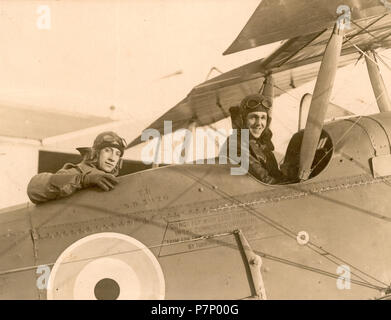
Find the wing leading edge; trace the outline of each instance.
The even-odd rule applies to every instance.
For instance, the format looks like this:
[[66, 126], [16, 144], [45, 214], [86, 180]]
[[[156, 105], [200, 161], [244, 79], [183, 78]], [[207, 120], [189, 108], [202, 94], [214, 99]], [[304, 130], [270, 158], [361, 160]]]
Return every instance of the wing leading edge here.
[[333, 27], [338, 17], [337, 8], [342, 5], [350, 7], [351, 18], [355, 20], [364, 19], [387, 13], [387, 7], [378, 0], [345, 0], [342, 2], [338, 0], [284, 0], [280, 1], [272, 0], [263, 0], [259, 5], [243, 29], [235, 40], [223, 54], [229, 54], [282, 40], [289, 39], [299, 36], [321, 31], [328, 28]]
[[[316, 78], [326, 45], [333, 29], [329, 28], [309, 34], [295, 37], [287, 41], [267, 58], [257, 60], [225, 73], [203, 83], [195, 87], [183, 100], [154, 122], [148, 127], [159, 131], [163, 135], [164, 121], [171, 120], [174, 131], [183, 128], [187, 128], [192, 122], [199, 126], [209, 125], [229, 116], [229, 108], [238, 104], [245, 95], [259, 91], [266, 75], [272, 73], [276, 87], [275, 93], [276, 97], [291, 89], [304, 84]], [[338, 67], [342, 67], [357, 61], [361, 55], [357, 48], [364, 51], [391, 47], [391, 15], [386, 13], [374, 17], [366, 18], [354, 23], [346, 34]], [[128, 147], [132, 147], [142, 142], [140, 136], [130, 143]]]

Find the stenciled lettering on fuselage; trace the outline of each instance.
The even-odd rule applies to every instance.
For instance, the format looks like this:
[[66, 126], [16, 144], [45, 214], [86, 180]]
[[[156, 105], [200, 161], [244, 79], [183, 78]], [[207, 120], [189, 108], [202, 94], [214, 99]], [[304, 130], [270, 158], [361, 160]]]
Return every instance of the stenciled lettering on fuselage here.
[[235, 240], [233, 237], [228, 235], [239, 229], [246, 235], [246, 238], [250, 240], [273, 236], [278, 234], [278, 231], [266, 227], [266, 224], [250, 213], [241, 211], [240, 209], [230, 212], [222, 212], [218, 214], [214, 214], [183, 220], [168, 223], [166, 232], [162, 243], [163, 246], [159, 256], [181, 253], [221, 245], [221, 241], [227, 244], [232, 244]]

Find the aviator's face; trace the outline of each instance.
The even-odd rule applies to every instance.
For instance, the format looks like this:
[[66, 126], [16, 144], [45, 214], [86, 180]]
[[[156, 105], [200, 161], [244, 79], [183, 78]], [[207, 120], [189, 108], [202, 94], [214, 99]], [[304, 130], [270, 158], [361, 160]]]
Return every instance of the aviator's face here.
[[121, 154], [120, 150], [116, 148], [110, 147], [106, 147], [100, 150], [99, 159], [99, 169], [109, 173], [113, 171], [117, 164], [120, 158]]
[[252, 112], [247, 115], [247, 127], [252, 135], [256, 138], [259, 138], [266, 127], [267, 123], [267, 113], [263, 111], [255, 111], [257, 112]]

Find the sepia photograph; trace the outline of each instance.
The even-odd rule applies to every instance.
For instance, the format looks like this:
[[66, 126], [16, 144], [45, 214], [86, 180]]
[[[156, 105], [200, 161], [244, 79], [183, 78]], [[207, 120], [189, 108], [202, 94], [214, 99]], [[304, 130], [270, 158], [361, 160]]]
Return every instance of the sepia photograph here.
[[148, 315], [215, 315], [238, 316], [238, 305], [212, 303], [218, 300], [391, 300], [391, 0], [0, 0], [0, 280], [0, 300], [207, 300], [191, 309], [156, 302]]

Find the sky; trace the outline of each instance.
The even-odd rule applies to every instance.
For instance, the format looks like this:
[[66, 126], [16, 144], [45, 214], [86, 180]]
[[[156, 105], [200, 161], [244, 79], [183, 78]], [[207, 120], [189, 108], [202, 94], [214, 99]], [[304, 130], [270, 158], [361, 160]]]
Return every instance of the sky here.
[[[273, 44], [226, 56], [222, 55], [238, 34], [259, 4], [259, 0], [141, 0], [79, 0], [57, 1], [1, 0], [0, 5], [0, 42], [2, 46], [0, 64], [0, 103], [16, 106], [73, 113], [91, 114], [119, 120], [127, 119], [131, 124], [125, 138], [129, 141], [136, 137], [151, 123], [185, 97], [194, 86], [204, 81], [210, 69], [216, 67], [224, 72], [270, 54], [280, 43]], [[369, 113], [377, 111], [365, 66], [362, 61], [356, 66], [349, 66], [338, 72], [332, 101], [358, 113]], [[297, 126], [298, 107], [302, 94], [313, 91], [313, 81], [276, 99], [273, 122], [274, 128], [279, 131], [275, 138], [285, 145], [277, 149], [282, 151]], [[50, 27], [42, 29], [42, 10], [47, 13], [47, 7], [50, 11]], [[391, 79], [390, 72], [386, 67], [381, 67], [388, 88]], [[229, 121], [222, 121], [221, 126], [229, 126]], [[391, 55], [385, 52], [386, 59]]]
[[[190, 91], [192, 87], [204, 81], [211, 67], [218, 64], [224, 71], [248, 61], [248, 54], [222, 59], [222, 53], [234, 39], [258, 4], [258, 0], [234, 1], [204, 0], [200, 1], [178, 0], [136, 0], [32, 1], [0, 1], [0, 42], [7, 47], [2, 51], [0, 85], [0, 102], [5, 102], [72, 112], [90, 113], [103, 116], [110, 116], [116, 119], [130, 118], [148, 124], [152, 114], [168, 109]], [[36, 24], [40, 16], [37, 10], [43, 4], [50, 8], [50, 29], [39, 29]], [[163, 77], [179, 71], [183, 73], [167, 79]], [[110, 106], [115, 106], [115, 111], [110, 110]], [[259, 58], [259, 54], [253, 54], [254, 58]]]

